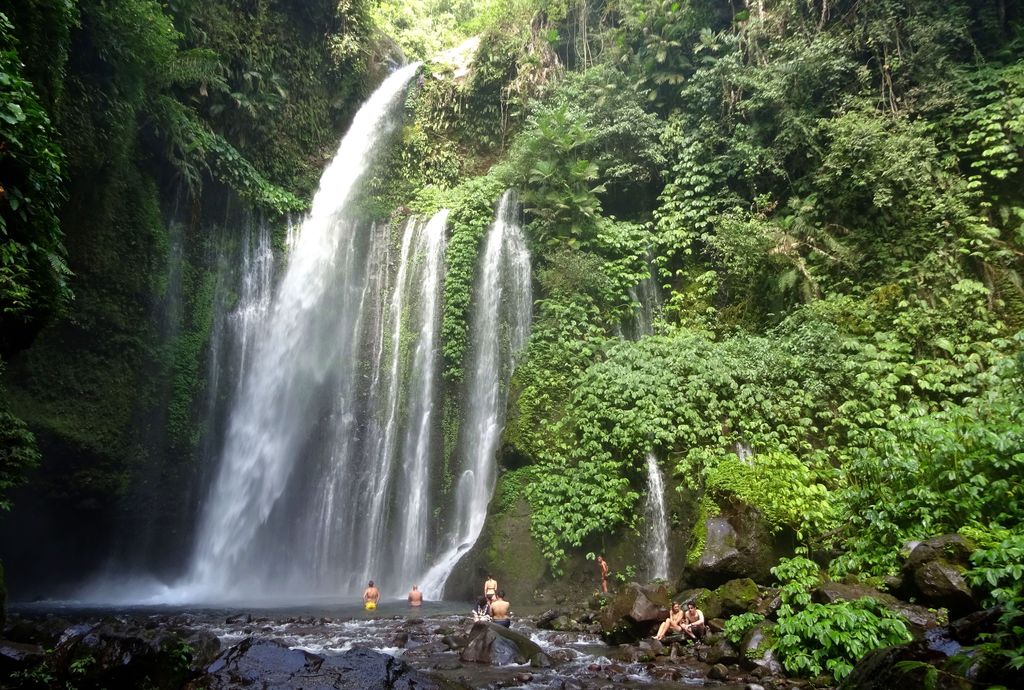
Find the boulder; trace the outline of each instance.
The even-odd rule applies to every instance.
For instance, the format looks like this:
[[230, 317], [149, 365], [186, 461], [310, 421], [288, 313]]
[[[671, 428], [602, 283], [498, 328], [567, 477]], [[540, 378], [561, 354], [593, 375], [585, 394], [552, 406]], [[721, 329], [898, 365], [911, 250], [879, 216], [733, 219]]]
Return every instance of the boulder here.
[[741, 661], [746, 669], [762, 671], [761, 676], [768, 675], [779, 675], [783, 672], [781, 665], [776, 658], [771, 648], [771, 631], [775, 624], [769, 621], [763, 621], [746, 633], [740, 646]]
[[902, 569], [902, 588], [899, 593], [906, 598], [916, 599], [930, 606], [947, 608], [953, 616], [962, 616], [977, 610], [979, 606], [970, 588], [963, 577], [963, 572], [970, 566], [969, 557], [974, 549], [973, 544], [960, 535], [952, 534], [935, 537], [914, 545]]
[[728, 668], [722, 664], [715, 664], [707, 671], [707, 677], [712, 680], [725, 681], [728, 679]]
[[938, 618], [935, 612], [925, 607], [904, 602], [891, 595], [862, 584], [825, 581], [818, 585], [812, 593], [812, 600], [817, 603], [828, 604], [843, 601], [853, 601], [866, 597], [874, 599], [890, 610], [903, 616], [909, 624], [908, 628], [915, 637], [920, 637], [928, 630], [934, 629], [938, 624]]
[[[925, 678], [929, 671], [929, 666], [941, 666], [946, 660], [946, 656], [940, 652], [930, 650], [926, 642], [918, 640], [907, 644], [873, 650], [857, 662], [852, 672], [842, 681], [839, 690], [890, 690], [894, 688], [927, 688]], [[973, 685], [967, 680], [948, 673], [938, 673], [936, 690], [967, 690]], [[908, 661], [921, 663], [899, 667], [899, 663]]]
[[24, 670], [41, 662], [45, 659], [45, 650], [40, 646], [35, 644], [14, 642], [9, 640], [0, 640], [0, 678], [8, 678], [12, 673]]
[[697, 607], [703, 612], [706, 620], [721, 617], [723, 610], [721, 599], [715, 591], [704, 588], [685, 590], [674, 599], [685, 605], [686, 602], [693, 601]]
[[472, 627], [467, 645], [460, 655], [461, 661], [500, 665], [530, 663], [534, 666], [541, 667], [550, 664], [550, 660], [538, 645], [524, 635], [490, 622], [477, 622]]
[[691, 564], [684, 575], [686, 581], [698, 586], [715, 587], [735, 578], [750, 578], [756, 581], [769, 581], [771, 576], [770, 570], [777, 562], [780, 556], [790, 553], [792, 549], [792, 535], [785, 531], [774, 535], [759, 512], [746, 504], [735, 502], [722, 507], [722, 514], [707, 519], [703, 525], [706, 535], [704, 546], [695, 563]]
[[[722, 613], [726, 615], [734, 615], [748, 612], [754, 609], [759, 597], [759, 591], [757, 585], [751, 578], [731, 579], [714, 591], [721, 603]], [[707, 611], [704, 616], [707, 617]]]
[[666, 618], [670, 600], [668, 591], [664, 585], [650, 586], [644, 587], [636, 583], [631, 583], [621, 590], [601, 614], [599, 621], [602, 629], [602, 635], [610, 644], [619, 644], [635, 640], [650, 634], [653, 626]]
[[367, 649], [353, 649], [339, 656], [323, 657], [300, 650], [290, 649], [280, 641], [267, 639], [247, 638], [224, 652], [209, 667], [204, 675], [186, 686], [187, 690], [240, 690], [244, 688], [274, 688], [278, 690], [328, 690], [359, 687], [368, 690], [450, 690], [462, 687], [450, 681], [435, 678], [411, 668], [408, 664], [391, 656]]
[[701, 660], [709, 664], [732, 664], [740, 661], [740, 654], [728, 641], [723, 638], [718, 638], [711, 643], [704, 651]]
[[125, 627], [121, 624], [103, 623], [70, 626], [63, 634], [52, 655], [54, 671], [58, 677], [74, 677], [77, 684], [100, 687], [140, 687], [147, 685], [154, 690], [178, 690], [188, 677], [195, 650], [182, 633], [158, 628]]

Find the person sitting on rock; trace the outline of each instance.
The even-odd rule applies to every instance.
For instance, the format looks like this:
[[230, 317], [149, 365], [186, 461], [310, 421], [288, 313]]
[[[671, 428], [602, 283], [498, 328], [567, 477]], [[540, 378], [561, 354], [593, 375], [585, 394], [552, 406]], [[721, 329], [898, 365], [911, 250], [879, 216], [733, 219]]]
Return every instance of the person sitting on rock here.
[[658, 631], [654, 639], [661, 641], [671, 629], [672, 632], [682, 632], [685, 613], [681, 610], [678, 602], [673, 602], [671, 610], [668, 617], [660, 626]]
[[694, 602], [690, 601], [686, 604], [687, 608], [684, 614], [685, 620], [682, 626], [682, 632], [689, 638], [695, 640], [702, 638], [706, 631], [705, 619], [701, 610], [697, 609]]
[[491, 621], [491, 615], [490, 605], [486, 597], [481, 596], [478, 600], [476, 606], [471, 613], [474, 622], [485, 621]]
[[508, 628], [510, 627], [509, 610], [509, 603], [505, 598], [505, 592], [502, 590], [497, 592], [490, 606], [491, 614], [493, 622]]

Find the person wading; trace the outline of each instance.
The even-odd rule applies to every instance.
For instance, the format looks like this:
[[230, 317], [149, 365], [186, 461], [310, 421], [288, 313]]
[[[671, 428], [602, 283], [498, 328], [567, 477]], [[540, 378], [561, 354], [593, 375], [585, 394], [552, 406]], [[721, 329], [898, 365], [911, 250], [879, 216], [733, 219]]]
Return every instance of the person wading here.
[[368, 582], [368, 587], [364, 590], [363, 597], [364, 608], [367, 610], [375, 610], [380, 597], [380, 593], [372, 580]]
[[497, 591], [498, 583], [493, 577], [489, 576], [488, 577], [484, 584], [484, 595], [487, 599], [489, 601], [493, 600]]
[[492, 601], [490, 606], [492, 621], [497, 624], [509, 628], [510, 627], [509, 610], [510, 603], [505, 600], [505, 595], [504, 591], [498, 591]]
[[413, 585], [411, 590], [408, 596], [408, 601], [409, 605], [415, 607], [421, 607], [423, 600], [422, 592], [420, 592], [417, 585]]

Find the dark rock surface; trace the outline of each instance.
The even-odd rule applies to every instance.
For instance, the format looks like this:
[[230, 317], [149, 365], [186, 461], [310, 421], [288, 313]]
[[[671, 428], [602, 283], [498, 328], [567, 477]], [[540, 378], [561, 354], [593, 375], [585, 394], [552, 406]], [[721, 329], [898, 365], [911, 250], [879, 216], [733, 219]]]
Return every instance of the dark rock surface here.
[[670, 600], [667, 588], [662, 585], [642, 586], [636, 583], [630, 583], [618, 593], [601, 614], [599, 620], [603, 637], [612, 644], [618, 644], [635, 640], [650, 634], [655, 625], [666, 618]]
[[529, 663], [537, 667], [550, 667], [551, 661], [538, 645], [525, 636], [521, 634], [493, 623], [479, 622], [474, 624], [470, 634], [468, 643], [460, 655], [461, 661], [500, 665]]
[[684, 575], [684, 581], [689, 584], [713, 588], [735, 578], [750, 578], [764, 583], [771, 580], [770, 570], [777, 562], [780, 556], [788, 554], [792, 548], [792, 538], [788, 533], [772, 534], [760, 513], [751, 507], [741, 503], [735, 503], [722, 507], [722, 514], [708, 519], [705, 523], [706, 537], [704, 547], [696, 563], [690, 567]]
[[908, 620], [910, 632], [919, 638], [926, 631], [934, 628], [939, 624], [936, 613], [923, 606], [907, 603], [898, 599], [892, 595], [862, 584], [853, 584], [828, 581], [819, 584], [812, 593], [813, 602], [826, 604], [835, 603], [839, 601], [853, 601], [866, 597], [874, 599], [890, 610], [903, 616]]
[[391, 656], [368, 649], [352, 649], [339, 656], [326, 658], [300, 650], [289, 649], [283, 642], [268, 639], [248, 638], [226, 651], [211, 664], [204, 675], [188, 685], [188, 690], [232, 690], [246, 688], [272, 688], [282, 690], [319, 690], [353, 688], [369, 690], [450, 690], [461, 687], [447, 680], [437, 679], [412, 669], [409, 665]]
[[977, 610], [979, 606], [969, 586], [963, 578], [963, 572], [970, 566], [969, 557], [974, 548], [972, 543], [960, 535], [952, 534], [935, 537], [916, 544], [912, 549], [902, 569], [902, 588], [899, 593], [905, 598], [917, 600], [930, 606], [947, 608], [952, 616], [962, 616]]

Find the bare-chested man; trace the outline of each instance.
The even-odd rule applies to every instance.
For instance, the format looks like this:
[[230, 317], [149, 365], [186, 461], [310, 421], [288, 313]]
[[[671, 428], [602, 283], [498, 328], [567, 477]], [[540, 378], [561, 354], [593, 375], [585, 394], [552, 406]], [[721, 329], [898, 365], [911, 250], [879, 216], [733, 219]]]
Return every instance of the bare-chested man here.
[[510, 603], [505, 600], [505, 595], [504, 591], [498, 591], [492, 601], [490, 606], [492, 621], [497, 624], [509, 628], [510, 627], [509, 610]]
[[678, 602], [673, 602], [669, 615], [661, 625], [654, 639], [658, 640], [662, 640], [669, 631], [678, 632], [683, 632], [683, 627], [685, 614], [681, 609]]
[[417, 607], [421, 606], [423, 601], [422, 592], [420, 592], [417, 585], [413, 585], [411, 590], [408, 596], [408, 601], [409, 605], [413, 607]]
[[375, 610], [380, 597], [380, 593], [372, 580], [368, 582], [368, 586], [364, 591], [363, 596], [364, 608], [367, 610]]
[[484, 595], [489, 601], [493, 600], [497, 591], [498, 585], [497, 581], [493, 577], [489, 576], [488, 577], [484, 584]]
[[608, 593], [608, 588], [607, 579], [609, 572], [609, 567], [604, 558], [600, 555], [596, 557], [596, 562], [599, 568], [602, 593]]
[[705, 628], [705, 622], [703, 612], [696, 608], [694, 601], [691, 601], [686, 604], [687, 608], [685, 612], [685, 620], [682, 626], [682, 631], [688, 638], [696, 640], [704, 636]]

